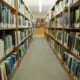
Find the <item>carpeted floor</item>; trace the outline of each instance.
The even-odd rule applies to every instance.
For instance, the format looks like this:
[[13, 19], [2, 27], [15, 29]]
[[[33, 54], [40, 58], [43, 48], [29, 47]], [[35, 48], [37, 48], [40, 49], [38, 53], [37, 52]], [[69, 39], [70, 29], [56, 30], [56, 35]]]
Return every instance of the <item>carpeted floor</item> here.
[[53, 52], [49, 46], [44, 38], [37, 38], [35, 39], [34, 39], [30, 46], [30, 47], [27, 52], [27, 53], [24, 58], [22, 62], [20, 67], [15, 75], [14, 79], [12, 80], [70, 80], [67, 75], [63, 68], [61, 66], [56, 57], [53, 53]]

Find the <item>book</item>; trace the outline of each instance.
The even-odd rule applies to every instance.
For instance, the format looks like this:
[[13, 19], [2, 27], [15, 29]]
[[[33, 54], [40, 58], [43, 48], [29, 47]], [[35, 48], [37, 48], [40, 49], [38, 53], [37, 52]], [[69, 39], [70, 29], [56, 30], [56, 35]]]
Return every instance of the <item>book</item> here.
[[58, 41], [61, 43], [62, 43], [62, 31], [57, 31], [57, 35], [56, 33], [57, 37], [56, 36], [57, 40]]
[[23, 1], [21, 0], [17, 0], [17, 7], [19, 11], [23, 14], [25, 13], [24, 10], [25, 12], [25, 7]]
[[75, 26], [76, 20], [74, 14], [75, 16], [75, 10], [72, 9], [70, 13], [70, 28], [75, 28]]
[[23, 58], [23, 54], [24, 55], [26, 50], [28, 46], [26, 42], [25, 42], [20, 46], [19, 51], [19, 58], [20, 60], [22, 56]]
[[21, 28], [21, 27], [25, 28], [27, 26], [26, 21], [24, 17], [20, 15], [18, 15], [18, 27]]
[[69, 17], [67, 16], [69, 16], [67, 11], [66, 13], [65, 11], [64, 16], [64, 22], [65, 28], [69, 28]]
[[62, 16], [60, 15], [57, 19], [57, 28], [62, 28]]
[[64, 45], [67, 49], [68, 39], [69, 34], [67, 32], [66, 31], [64, 34]]
[[0, 26], [1, 28], [2, 16], [2, 4], [0, 2]]
[[70, 32], [68, 36], [68, 44], [67, 45], [68, 49], [72, 50], [73, 46], [74, 46], [74, 42], [75, 38], [73, 33]]
[[69, 71], [71, 71], [71, 73], [72, 75], [77, 77], [78, 73], [78, 69], [80, 68], [79, 65], [80, 65], [80, 61], [76, 58], [72, 56], [72, 55], [67, 52], [64, 52], [64, 56], [63, 60], [65, 64]]
[[1, 26], [6, 28], [7, 26], [7, 20], [8, 22], [7, 17], [7, 7], [3, 6], [2, 9], [2, 18], [3, 22], [2, 20], [3, 26]]
[[12, 11], [5, 6], [2, 6], [2, 12], [1, 10], [2, 14], [2, 27], [5, 28], [9, 28], [10, 27], [11, 28], [16, 27], [16, 18], [15, 14], [11, 12]]
[[13, 59], [10, 55], [9, 57], [7, 57], [5, 61], [7, 66], [8, 66], [7, 69], [8, 67], [10, 77], [12, 80], [13, 70]]
[[68, 65], [67, 64], [68, 58], [69, 56], [66, 51], [65, 51], [63, 55], [63, 60], [64, 64]]
[[5, 41], [4, 52], [5, 50], [6, 54], [10, 54], [8, 53], [13, 50], [13, 49], [17, 47], [17, 42], [16, 35], [16, 31], [10, 32], [6, 31], [5, 34], [4, 43]]
[[3, 40], [2, 36], [0, 32], [0, 60], [5, 56], [4, 49], [4, 38]]
[[12, 46], [12, 38], [11, 34], [7, 33], [6, 32], [5, 41], [5, 50], [7, 55], [10, 51], [11, 51], [13, 47]]
[[3, 62], [0, 66], [1, 72], [1, 76], [2, 80], [8, 80], [6, 72], [5, 62]]
[[75, 14], [76, 19], [75, 28], [80, 28], [80, 7], [79, 5], [78, 9], [75, 10], [76, 16]]
[[73, 53], [74, 51], [76, 55], [80, 56], [80, 44], [79, 46], [80, 42], [80, 33], [76, 33], [75, 38], [74, 46], [73, 49]]
[[13, 67], [15, 70], [16, 65], [17, 67], [18, 58], [18, 54], [19, 53], [15, 52], [10, 55], [13, 59]]
[[73, 59], [72, 63], [71, 70], [73, 76], [77, 76], [78, 69], [80, 62], [78, 60], [74, 59]]
[[58, 14], [63, 10], [63, 1], [60, 1], [59, 3], [55, 5], [55, 13]]
[[26, 31], [18, 31], [18, 42], [19, 44], [25, 40], [26, 38]]
[[14, 49], [17, 45], [17, 41], [16, 37], [17, 39], [16, 35], [16, 31], [13, 31], [12, 36], [12, 45]]

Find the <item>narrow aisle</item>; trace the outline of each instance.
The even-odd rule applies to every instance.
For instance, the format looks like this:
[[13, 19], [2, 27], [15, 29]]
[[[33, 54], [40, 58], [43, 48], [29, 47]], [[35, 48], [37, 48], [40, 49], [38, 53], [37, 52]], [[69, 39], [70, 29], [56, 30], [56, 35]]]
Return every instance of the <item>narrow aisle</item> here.
[[61, 66], [56, 57], [53, 53], [53, 51], [52, 51], [44, 38], [37, 38], [33, 40], [32, 44], [31, 44], [29, 49], [28, 49], [27, 53], [24, 58], [22, 62], [20, 67], [15, 75], [14, 79], [12, 80], [69, 80], [69, 79], [66, 73]]

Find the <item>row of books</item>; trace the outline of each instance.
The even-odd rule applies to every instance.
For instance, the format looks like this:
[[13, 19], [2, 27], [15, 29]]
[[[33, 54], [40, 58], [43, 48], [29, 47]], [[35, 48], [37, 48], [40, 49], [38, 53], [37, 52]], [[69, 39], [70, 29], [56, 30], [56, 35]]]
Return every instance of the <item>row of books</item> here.
[[29, 11], [27, 7], [25, 5], [23, 1], [24, 0], [17, 0], [17, 4], [18, 6], [17, 7], [19, 11], [23, 14], [29, 19], [30, 19], [30, 15], [31, 16]]
[[57, 31], [56, 36], [56, 40], [62, 44], [62, 39], [63, 35], [62, 37], [62, 31]]
[[24, 6], [23, 0], [17, 0], [17, 7], [19, 11], [23, 14], [24, 14], [25, 9], [24, 11], [25, 7], [25, 4]]
[[28, 20], [26, 20], [23, 16], [19, 15], [18, 16], [18, 27], [21, 28], [28, 28]]
[[67, 52], [65, 50], [64, 54], [63, 61], [67, 68], [71, 73], [71, 75], [75, 76], [76, 78], [77, 76], [77, 80], [80, 80], [80, 60], [77, 59], [71, 55]]
[[63, 11], [64, 8], [68, 5], [69, 1], [68, 0], [64, 0], [62, 1], [60, 1], [57, 5], [56, 3], [55, 8], [51, 13], [52, 18], [53, 17]]
[[[65, 47], [75, 54], [75, 55], [80, 56], [80, 33], [76, 32], [75, 34], [72, 32], [65, 32], [64, 35], [64, 47]], [[56, 39], [58, 42], [62, 44], [63, 37], [62, 33], [63, 32], [59, 30], [59, 31], [56, 32]], [[53, 37], [54, 37], [54, 33], [55, 33], [53, 30], [48, 29], [47, 31], [47, 35], [48, 34]]]
[[70, 13], [71, 11], [70, 16], [70, 27], [73, 28], [80, 28], [80, 5], [79, 7], [75, 7], [70, 9]]
[[[64, 12], [64, 28], [80, 28], [80, 7], [75, 7], [75, 9], [73, 8], [71, 8], [70, 13], [70, 19], [69, 16], [68, 12]], [[57, 27], [63, 28], [62, 27], [62, 16], [60, 15], [57, 19]], [[69, 20], [70, 22], [70, 27], [69, 24]], [[54, 26], [54, 25], [53, 24], [53, 26]]]
[[66, 33], [65, 31], [64, 40], [65, 44], [64, 42], [65, 48], [67, 45], [67, 48], [71, 50], [73, 52], [78, 56], [80, 56], [80, 44], [79, 46], [80, 42], [80, 33], [76, 33], [74, 36], [74, 33]]
[[[14, 12], [13, 12], [5, 6], [2, 5], [2, 3], [0, 3], [0, 28], [16, 28], [16, 16]], [[28, 20], [25, 19], [22, 15], [18, 15], [18, 25], [19, 29], [21, 27], [28, 27]], [[24, 15], [29, 15], [27, 13]]]
[[57, 23], [57, 28], [62, 28], [62, 16], [61, 15], [56, 19]]
[[63, 1], [60, 1], [59, 3], [55, 5], [55, 13], [58, 14], [62, 11], [64, 7], [63, 6]]
[[27, 38], [28, 34], [26, 31], [18, 31], [18, 44], [20, 44]]
[[[80, 42], [80, 33], [76, 33], [74, 36], [74, 33], [69, 33], [65, 32], [64, 35], [64, 46], [73, 52], [74, 52], [75, 55], [80, 56], [80, 44], [79, 46]], [[62, 44], [62, 31], [57, 31], [56, 38], [57, 41]], [[48, 29], [48, 34], [53, 37], [54, 33], [53, 29], [52, 32], [50, 29], [49, 31]]]
[[12, 27], [16, 27], [16, 17], [14, 13], [12, 13], [10, 9], [9, 9], [5, 6], [3, 6], [0, 2], [0, 23], [1, 23], [0, 27], [5, 27], [3, 28]]
[[18, 56], [17, 52], [15, 52], [13, 53], [3, 61], [0, 65], [0, 80], [12, 80], [13, 73], [14, 69], [17, 65], [18, 60]]
[[[64, 34], [64, 46], [73, 52], [74, 52], [75, 55], [80, 56], [80, 44], [79, 46], [80, 42], [80, 33], [75, 33], [75, 34], [72, 32], [68, 33], [66, 31]], [[62, 31], [57, 31], [56, 36], [56, 40], [62, 44], [62, 39], [63, 35], [62, 37]]]
[[0, 54], [0, 58], [1, 60], [4, 56], [5, 57], [4, 53], [9, 54], [9, 52], [13, 50], [13, 47], [14, 49], [17, 45], [16, 36], [16, 32], [15, 31], [10, 34], [9, 32], [7, 32], [5, 34], [5, 38], [3, 38], [3, 36], [0, 32], [0, 52], [1, 50]]
[[19, 51], [19, 59], [21, 59], [24, 55], [26, 52], [25, 52], [28, 46], [27, 42], [26, 41], [20, 46]]
[[62, 46], [60, 44], [56, 43], [56, 52], [59, 58], [62, 60]]
[[[62, 61], [64, 63], [66, 68], [70, 71], [72, 76], [76, 77], [76, 80], [80, 80], [80, 60], [79, 60], [72, 55], [68, 52], [58, 43], [56, 43], [56, 45], [55, 49], [57, 54]], [[54, 47], [54, 40], [50, 39], [52, 40], [49, 40], [49, 43], [53, 49]], [[64, 51], [64, 54], [62, 54], [63, 52], [61, 51]]]
[[69, 16], [68, 12], [64, 12], [64, 28], [69, 28]]
[[[0, 32], [0, 51], [1, 51], [0, 56], [0, 60], [4, 57], [6, 56], [4, 55], [6, 52], [6, 55], [10, 53], [8, 52], [10, 52], [15, 48], [17, 47], [17, 40], [16, 34], [17, 36], [16, 31], [9, 32], [7, 31], [5, 32], [5, 38], [2, 37], [4, 36], [3, 34], [2, 36], [3, 32]], [[28, 30], [27, 29], [24, 31], [18, 31], [18, 41], [19, 43], [18, 44], [21, 44], [28, 36]]]
[[7, 55], [12, 49], [13, 51], [13, 47], [14, 49], [17, 45], [17, 41], [16, 37], [17, 39], [16, 35], [16, 31], [12, 32], [11, 34], [8, 32], [5, 33], [5, 38], [4, 42], [5, 44], [4, 49], [6, 52]]
[[25, 27], [25, 18], [23, 16], [19, 15], [18, 16], [18, 27]]
[[68, 53], [70, 52], [67, 52], [64, 48], [65, 51], [63, 55], [63, 59], [62, 57], [62, 46], [61, 45], [57, 43], [56, 46], [56, 50], [57, 54], [61, 60], [63, 60], [64, 64], [65, 64], [67, 69], [70, 71], [72, 76], [76, 76], [77, 78], [77, 80], [79, 80], [80, 78], [80, 73], [78, 73], [80, 68], [80, 60], [77, 59], [73, 56]]

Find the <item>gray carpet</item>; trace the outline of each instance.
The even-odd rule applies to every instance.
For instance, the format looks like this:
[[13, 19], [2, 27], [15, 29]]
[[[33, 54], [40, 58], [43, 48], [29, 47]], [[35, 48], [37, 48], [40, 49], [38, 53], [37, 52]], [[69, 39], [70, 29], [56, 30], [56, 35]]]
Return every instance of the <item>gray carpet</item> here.
[[35, 39], [34, 39], [30, 46], [30, 47], [27, 52], [27, 53], [24, 58], [22, 62], [20, 67], [15, 75], [14, 79], [12, 80], [69, 80], [69, 79], [66, 73], [61, 66], [56, 57], [53, 53], [53, 51], [52, 51], [44, 38], [37, 38]]

